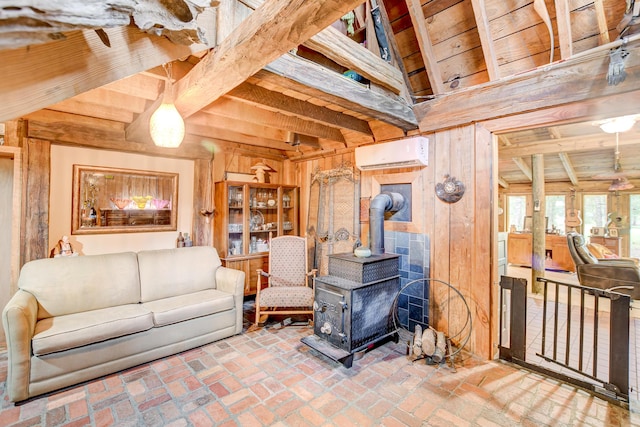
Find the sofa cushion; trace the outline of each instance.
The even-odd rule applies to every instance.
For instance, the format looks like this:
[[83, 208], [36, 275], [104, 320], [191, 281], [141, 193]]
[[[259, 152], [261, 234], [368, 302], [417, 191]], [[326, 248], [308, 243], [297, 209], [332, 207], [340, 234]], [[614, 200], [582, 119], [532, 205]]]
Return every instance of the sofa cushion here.
[[121, 305], [138, 303], [140, 296], [137, 255], [133, 252], [111, 254], [53, 258], [34, 260], [23, 265], [19, 278], [18, 287], [34, 295], [38, 301], [39, 306], [38, 319], [100, 309]]
[[215, 289], [215, 271], [221, 264], [216, 250], [212, 247], [206, 246], [191, 247], [145, 251], [138, 252], [138, 257], [141, 291], [141, 301], [146, 302], [195, 292], [207, 289]]
[[162, 299], [144, 303], [142, 305], [153, 313], [153, 321], [156, 326], [162, 326], [220, 312], [234, 309], [234, 299], [233, 295], [214, 289], [206, 290]]
[[36, 323], [35, 332], [32, 341], [33, 354], [42, 355], [73, 348], [150, 329], [153, 325], [152, 313], [146, 308], [139, 304], [126, 305], [43, 319]]

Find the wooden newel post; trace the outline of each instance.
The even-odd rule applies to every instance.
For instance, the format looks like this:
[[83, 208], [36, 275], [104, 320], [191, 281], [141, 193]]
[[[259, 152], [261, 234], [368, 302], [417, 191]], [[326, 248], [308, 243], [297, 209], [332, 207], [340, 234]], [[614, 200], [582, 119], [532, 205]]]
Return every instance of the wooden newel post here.
[[544, 277], [545, 271], [545, 245], [546, 225], [545, 202], [544, 158], [542, 154], [536, 154], [532, 156], [532, 191], [533, 199], [532, 226], [532, 292], [537, 293], [542, 293], [542, 285], [536, 281], [538, 277]]

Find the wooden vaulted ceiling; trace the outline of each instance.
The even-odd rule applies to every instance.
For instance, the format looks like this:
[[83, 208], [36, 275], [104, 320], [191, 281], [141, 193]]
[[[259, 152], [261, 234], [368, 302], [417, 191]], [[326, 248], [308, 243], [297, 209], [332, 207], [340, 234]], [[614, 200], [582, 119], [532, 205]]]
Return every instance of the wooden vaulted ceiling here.
[[[63, 143], [192, 158], [208, 156], [211, 143], [238, 153], [266, 158], [300, 160], [352, 150], [356, 146], [418, 133], [417, 108], [440, 97], [509, 78], [553, 62], [583, 55], [619, 38], [626, 2], [617, 0], [512, 0], [378, 0], [393, 57], [390, 65], [380, 59], [370, 16], [371, 2], [330, 0], [239, 0], [171, 2], [175, 9], [164, 10], [165, 2], [121, 0], [104, 7], [110, 20], [94, 18], [75, 25], [64, 21], [64, 15], [52, 5], [49, 14], [23, 7], [0, 11], [0, 69], [2, 73], [0, 121], [28, 118], [30, 135]], [[530, 183], [527, 173], [530, 154], [545, 153], [547, 180], [580, 183], [614, 167], [614, 146], [612, 137], [590, 123], [569, 123], [542, 129], [517, 130], [500, 135], [500, 179], [504, 186]], [[152, 146], [146, 123], [162, 93], [169, 63], [177, 94], [176, 105], [186, 119], [187, 137], [180, 148], [170, 151]], [[634, 145], [638, 136], [635, 130], [620, 137], [622, 165], [628, 171], [640, 163], [640, 150]], [[347, 39], [341, 17], [354, 10], [354, 35]], [[351, 69], [366, 77], [370, 83], [362, 84], [341, 75]], [[69, 9], [82, 10], [82, 2], [66, 2]]]

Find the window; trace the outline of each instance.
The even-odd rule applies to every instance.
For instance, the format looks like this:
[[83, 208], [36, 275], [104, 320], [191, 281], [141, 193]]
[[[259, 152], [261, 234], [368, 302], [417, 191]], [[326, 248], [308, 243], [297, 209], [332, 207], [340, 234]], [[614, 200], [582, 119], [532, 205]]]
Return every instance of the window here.
[[565, 230], [565, 217], [566, 213], [565, 202], [565, 195], [550, 195], [545, 197], [545, 213], [548, 218], [548, 223], [549, 227], [554, 228], [560, 230]]
[[513, 225], [517, 231], [523, 230], [523, 222], [526, 215], [526, 196], [508, 196], [507, 200], [508, 216], [508, 224], [510, 231]]
[[583, 217], [583, 234], [589, 235], [592, 227], [605, 227], [607, 224], [607, 194], [591, 194], [583, 196], [583, 207], [582, 211]]

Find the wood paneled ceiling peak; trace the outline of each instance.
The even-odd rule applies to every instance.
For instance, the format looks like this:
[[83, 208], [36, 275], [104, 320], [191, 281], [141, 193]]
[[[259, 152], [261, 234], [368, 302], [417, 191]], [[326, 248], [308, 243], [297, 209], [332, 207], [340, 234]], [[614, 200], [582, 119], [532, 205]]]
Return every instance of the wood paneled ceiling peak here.
[[[390, 64], [381, 59], [371, 16], [371, 2], [358, 0], [231, 0], [223, 2], [198, 0], [171, 2], [96, 2], [91, 10], [84, 2], [53, 0], [36, 18], [27, 4], [0, 11], [0, 89], [4, 101], [0, 108], [0, 122], [25, 117], [39, 124], [33, 128], [61, 143], [87, 144], [125, 150], [137, 150], [151, 143], [145, 132], [146, 116], [161, 94], [165, 77], [161, 65], [172, 61], [177, 92], [176, 104], [186, 120], [188, 137], [182, 149], [159, 152], [182, 157], [208, 155], [199, 146], [203, 137], [231, 147], [244, 146], [257, 156], [305, 159], [418, 132], [420, 122], [428, 119], [442, 127], [458, 125], [452, 120], [471, 120], [462, 114], [447, 112], [431, 117], [433, 108], [444, 99], [457, 99], [473, 113], [475, 106], [464, 99], [464, 92], [499, 82], [558, 61], [584, 55], [618, 38], [621, 32], [634, 33], [633, 22], [625, 22], [626, 2], [607, 0], [565, 2], [520, 0], [377, 0], [392, 55]], [[561, 147], [554, 152], [549, 148], [549, 178], [580, 183], [594, 170], [606, 167], [606, 153], [589, 160], [586, 149], [571, 151], [572, 145], [610, 151], [606, 138], [579, 130], [576, 124], [501, 135], [500, 174], [504, 185], [526, 183], [528, 157], [536, 145]], [[633, 171], [635, 152], [629, 135], [622, 144], [623, 157]], [[347, 38], [344, 14], [353, 11], [353, 34]], [[363, 84], [342, 75], [350, 69], [367, 79]], [[61, 11], [76, 17], [77, 24], [59, 17]], [[18, 23], [36, 20], [27, 31]], [[294, 148], [292, 143], [297, 134], [304, 143]], [[525, 143], [526, 136], [539, 139]], [[43, 130], [55, 126], [57, 133]]]

